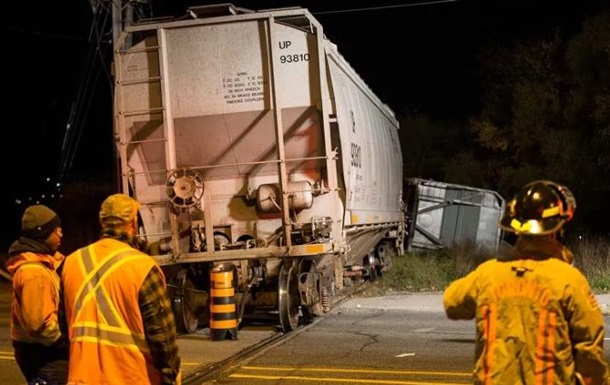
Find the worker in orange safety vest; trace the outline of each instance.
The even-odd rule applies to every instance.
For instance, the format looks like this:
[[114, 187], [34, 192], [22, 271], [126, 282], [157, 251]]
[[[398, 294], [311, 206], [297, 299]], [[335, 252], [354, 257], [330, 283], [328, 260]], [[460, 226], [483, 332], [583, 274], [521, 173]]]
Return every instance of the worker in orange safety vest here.
[[525, 185], [508, 203], [500, 225], [501, 229], [518, 235], [512, 255], [483, 262], [472, 272], [450, 284], [444, 292], [444, 308], [449, 319], [476, 319], [474, 385], [610, 385], [610, 371], [604, 355], [605, 326], [602, 312], [586, 278], [572, 263], [574, 255], [559, 241], [565, 223], [573, 217], [577, 202], [568, 188], [552, 181], [540, 180]]
[[124, 194], [112, 194], [102, 203], [99, 214], [101, 228], [101, 239], [67, 256], [62, 276], [63, 297], [70, 342], [70, 355], [68, 384], [89, 385], [115, 384], [120, 385], [165, 385], [180, 384], [181, 380], [176, 327], [163, 272], [154, 259], [140, 250], [143, 244], [137, 237], [137, 227], [139, 202]]
[[10, 332], [16, 361], [28, 384], [62, 385], [66, 383], [68, 368], [68, 346], [66, 336], [62, 334], [59, 323], [60, 301], [60, 280], [58, 272], [65, 258], [63, 254], [58, 251], [63, 235], [60, 218], [53, 210], [44, 205], [33, 205], [26, 208], [21, 219], [21, 236], [10, 245], [6, 267], [12, 276], [13, 294], [11, 306]]

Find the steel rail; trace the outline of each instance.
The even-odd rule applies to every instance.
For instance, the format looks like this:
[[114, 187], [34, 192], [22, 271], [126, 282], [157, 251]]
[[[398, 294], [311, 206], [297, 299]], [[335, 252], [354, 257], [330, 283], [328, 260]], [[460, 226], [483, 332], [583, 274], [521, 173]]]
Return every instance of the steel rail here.
[[[223, 360], [210, 364], [202, 366], [186, 374], [182, 381], [182, 385], [199, 385], [204, 382], [216, 379], [224, 372], [228, 371], [229, 367], [236, 367], [242, 363], [246, 363], [268, 350], [289, 340], [320, 322], [325, 317], [316, 317], [313, 321], [307, 324], [302, 324], [292, 331], [288, 333], [284, 333], [280, 331], [254, 344]], [[343, 289], [335, 298], [332, 304], [332, 308], [328, 315], [342, 303], [355, 294], [364, 289], [367, 285], [368, 281], [364, 281], [363, 283]]]

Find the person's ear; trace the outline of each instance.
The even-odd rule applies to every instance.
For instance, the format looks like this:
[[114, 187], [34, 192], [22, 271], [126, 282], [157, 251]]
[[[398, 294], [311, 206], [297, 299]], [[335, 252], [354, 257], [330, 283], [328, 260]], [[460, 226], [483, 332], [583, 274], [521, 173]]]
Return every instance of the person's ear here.
[[133, 235], [137, 234], [138, 227], [138, 223], [137, 218], [135, 218], [130, 222], [129, 226], [131, 234]]

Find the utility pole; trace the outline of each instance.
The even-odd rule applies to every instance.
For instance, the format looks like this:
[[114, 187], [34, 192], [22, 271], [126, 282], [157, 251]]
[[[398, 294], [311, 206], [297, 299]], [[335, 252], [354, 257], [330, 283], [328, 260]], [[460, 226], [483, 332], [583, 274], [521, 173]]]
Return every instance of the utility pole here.
[[[119, 36], [122, 31], [124, 26], [123, 21], [123, 4], [125, 0], [112, 0], [112, 34], [113, 48], [114, 50], [118, 49], [117, 44]], [[131, 1], [127, 0], [126, 8], [131, 9], [130, 2]]]
[[[113, 49], [117, 49], [116, 45], [119, 37], [125, 27], [130, 25], [139, 20], [145, 18], [152, 18], [152, 7], [149, 0], [89, 0], [94, 14], [97, 13], [97, 8], [100, 7], [105, 10], [111, 12], [112, 20], [112, 35]], [[131, 42], [127, 41], [127, 46], [131, 46]]]

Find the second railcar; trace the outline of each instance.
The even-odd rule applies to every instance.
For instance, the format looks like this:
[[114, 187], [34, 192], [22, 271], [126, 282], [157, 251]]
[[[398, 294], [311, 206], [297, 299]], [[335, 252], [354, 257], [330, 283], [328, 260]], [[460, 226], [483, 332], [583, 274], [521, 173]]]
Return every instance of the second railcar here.
[[[139, 23], [126, 28], [115, 45], [115, 133], [123, 190], [142, 203], [140, 235], [151, 245], [151, 252], [183, 294], [189, 290], [208, 292], [210, 271], [233, 271], [240, 316], [248, 305], [271, 304], [277, 309], [282, 328], [287, 332], [297, 327], [300, 315], [314, 316], [328, 311], [333, 295], [356, 276], [373, 278], [388, 264], [390, 257], [403, 252], [405, 214], [402, 199], [402, 157], [396, 117], [374, 94], [323, 34], [323, 28], [307, 9], [293, 8], [254, 11], [225, 4], [190, 8], [186, 17], [162, 22]], [[198, 326], [197, 310], [203, 308], [184, 294], [175, 308], [182, 331], [193, 332]]]

